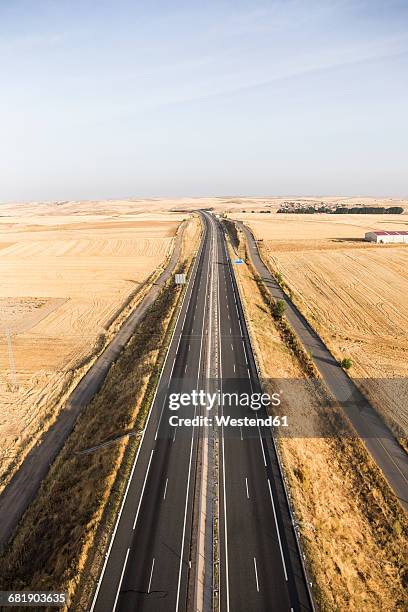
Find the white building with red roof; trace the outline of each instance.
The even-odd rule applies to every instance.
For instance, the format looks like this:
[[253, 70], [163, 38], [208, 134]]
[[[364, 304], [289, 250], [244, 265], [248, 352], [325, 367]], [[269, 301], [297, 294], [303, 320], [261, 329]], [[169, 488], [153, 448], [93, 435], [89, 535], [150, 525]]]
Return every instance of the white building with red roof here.
[[379, 243], [408, 243], [408, 231], [371, 231], [365, 233], [365, 240], [367, 241]]

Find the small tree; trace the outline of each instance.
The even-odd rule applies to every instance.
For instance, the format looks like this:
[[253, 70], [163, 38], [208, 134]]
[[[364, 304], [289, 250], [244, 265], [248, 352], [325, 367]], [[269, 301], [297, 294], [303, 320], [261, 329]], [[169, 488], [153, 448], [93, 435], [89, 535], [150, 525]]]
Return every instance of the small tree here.
[[350, 369], [352, 365], [352, 361], [350, 358], [346, 357], [342, 359], [341, 364], [342, 368], [346, 370]]
[[273, 316], [276, 320], [280, 320], [283, 316], [285, 311], [286, 306], [284, 300], [280, 299], [273, 305], [272, 313], [273, 311]]

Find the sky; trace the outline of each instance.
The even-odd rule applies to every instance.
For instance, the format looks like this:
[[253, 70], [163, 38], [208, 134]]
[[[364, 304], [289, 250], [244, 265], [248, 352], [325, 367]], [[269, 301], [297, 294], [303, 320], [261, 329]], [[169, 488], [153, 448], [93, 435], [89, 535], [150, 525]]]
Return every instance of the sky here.
[[276, 0], [264, 1], [68, 0], [0, 0], [0, 201], [49, 200], [230, 195], [362, 195], [408, 197], [408, 2], [404, 0]]

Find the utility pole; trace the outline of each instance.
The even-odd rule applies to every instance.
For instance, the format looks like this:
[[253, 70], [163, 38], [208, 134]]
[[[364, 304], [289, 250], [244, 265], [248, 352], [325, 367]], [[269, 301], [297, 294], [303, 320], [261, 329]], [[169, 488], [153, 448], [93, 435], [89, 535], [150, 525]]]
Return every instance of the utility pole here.
[[8, 355], [10, 374], [12, 382], [11, 391], [18, 391], [18, 385], [17, 381], [15, 363], [13, 350], [12, 343], [11, 333], [9, 328], [6, 328], [5, 333], [7, 340], [8, 351]]

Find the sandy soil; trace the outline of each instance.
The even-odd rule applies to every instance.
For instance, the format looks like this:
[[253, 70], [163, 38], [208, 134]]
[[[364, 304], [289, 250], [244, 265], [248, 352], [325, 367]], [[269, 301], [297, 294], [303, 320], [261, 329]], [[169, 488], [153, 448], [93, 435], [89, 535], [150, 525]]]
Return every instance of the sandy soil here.
[[48, 411], [56, 409], [58, 401], [88, 357], [106, 336], [108, 324], [129, 296], [166, 258], [172, 246], [173, 237], [181, 221], [187, 215], [166, 212], [132, 213], [130, 206], [115, 206], [115, 215], [102, 213], [88, 204], [71, 206], [74, 210], [64, 210], [64, 206], [33, 205], [0, 206], [0, 260], [0, 439], [0, 475], [21, 446], [26, 444]]
[[241, 219], [248, 222], [269, 258], [273, 269], [281, 273], [285, 282], [292, 291], [295, 302], [324, 339], [337, 358], [350, 357], [354, 363], [350, 373], [367, 393], [377, 409], [398, 426], [396, 432], [408, 433], [408, 362], [406, 358], [408, 343], [408, 245], [372, 245], [360, 241], [366, 230], [373, 229], [407, 229], [408, 223], [403, 216], [354, 215], [344, 216], [319, 215], [317, 219], [312, 215], [277, 215], [267, 220], [259, 219], [265, 215], [236, 215]]

